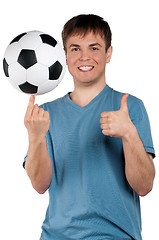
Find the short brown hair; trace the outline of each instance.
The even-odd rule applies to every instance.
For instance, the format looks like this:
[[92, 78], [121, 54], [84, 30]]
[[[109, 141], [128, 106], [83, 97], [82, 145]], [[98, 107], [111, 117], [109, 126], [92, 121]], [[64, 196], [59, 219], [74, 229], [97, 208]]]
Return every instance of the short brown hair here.
[[62, 38], [65, 51], [66, 49], [66, 43], [68, 39], [71, 35], [81, 35], [85, 36], [87, 33], [92, 31], [95, 34], [100, 34], [100, 36], [105, 40], [106, 48], [106, 52], [111, 45], [112, 34], [108, 23], [101, 17], [96, 15], [90, 14], [81, 14], [83, 15], [79, 15], [72, 18], [65, 24], [62, 33]]

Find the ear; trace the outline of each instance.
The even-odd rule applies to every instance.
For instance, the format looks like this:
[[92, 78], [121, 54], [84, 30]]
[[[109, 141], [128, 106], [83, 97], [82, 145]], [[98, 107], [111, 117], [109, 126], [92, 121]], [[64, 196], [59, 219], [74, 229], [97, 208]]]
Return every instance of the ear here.
[[107, 54], [106, 59], [106, 63], [109, 63], [110, 62], [113, 50], [113, 47], [111, 46], [107, 49], [106, 56]]

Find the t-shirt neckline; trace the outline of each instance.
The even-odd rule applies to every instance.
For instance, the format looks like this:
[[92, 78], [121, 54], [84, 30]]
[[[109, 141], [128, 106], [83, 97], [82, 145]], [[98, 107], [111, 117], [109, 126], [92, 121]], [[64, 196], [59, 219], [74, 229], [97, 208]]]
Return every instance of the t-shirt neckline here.
[[85, 106], [83, 106], [83, 107], [75, 103], [70, 99], [69, 94], [72, 92], [68, 92], [65, 97], [66, 97], [66, 99], [70, 105], [73, 105], [71, 106], [77, 109], [77, 110], [84, 111], [87, 109], [88, 109], [97, 101], [105, 94], [108, 93], [109, 89], [110, 91], [110, 88], [107, 84], [104, 89], [95, 97]]

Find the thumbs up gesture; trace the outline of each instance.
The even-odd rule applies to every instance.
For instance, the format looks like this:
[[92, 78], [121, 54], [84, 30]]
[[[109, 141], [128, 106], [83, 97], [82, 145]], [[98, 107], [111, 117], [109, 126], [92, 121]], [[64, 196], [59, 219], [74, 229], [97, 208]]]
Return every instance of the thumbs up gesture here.
[[128, 94], [124, 94], [121, 99], [121, 106], [119, 110], [117, 111], [106, 111], [101, 113], [101, 117], [100, 121], [101, 125], [102, 133], [105, 135], [113, 137], [119, 137], [123, 138], [128, 132], [130, 128], [133, 124], [130, 119], [129, 114], [127, 103], [127, 100]]

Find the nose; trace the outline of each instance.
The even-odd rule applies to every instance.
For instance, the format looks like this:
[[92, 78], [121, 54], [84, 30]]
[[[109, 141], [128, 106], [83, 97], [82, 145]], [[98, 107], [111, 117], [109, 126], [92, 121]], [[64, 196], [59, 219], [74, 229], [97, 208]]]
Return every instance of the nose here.
[[80, 57], [80, 59], [81, 61], [85, 61], [90, 59], [90, 55], [88, 50], [81, 50], [80, 54], [81, 52]]

